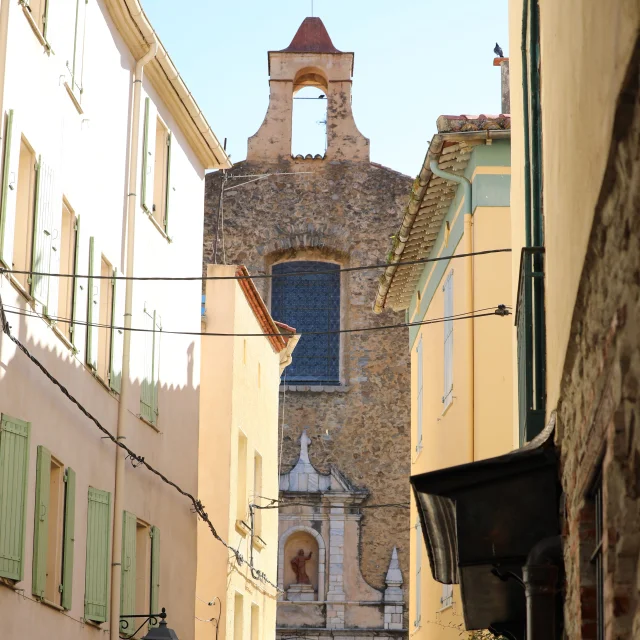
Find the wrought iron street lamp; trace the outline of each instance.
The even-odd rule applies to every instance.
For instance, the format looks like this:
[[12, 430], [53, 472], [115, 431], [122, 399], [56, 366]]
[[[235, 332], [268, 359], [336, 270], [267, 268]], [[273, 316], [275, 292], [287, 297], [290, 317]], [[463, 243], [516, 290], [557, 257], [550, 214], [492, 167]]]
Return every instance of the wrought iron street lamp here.
[[141, 626], [130, 635], [120, 637], [125, 638], [133, 638], [147, 621], [152, 621], [154, 625], [156, 624], [158, 619], [160, 619], [159, 625], [152, 627], [145, 636], [141, 640], [180, 640], [173, 629], [168, 628], [166, 621], [167, 614], [165, 608], [162, 608], [161, 613], [157, 614], [131, 615], [122, 615], [121, 618], [124, 619], [125, 626], [129, 626], [126, 619], [133, 618], [146, 618]]

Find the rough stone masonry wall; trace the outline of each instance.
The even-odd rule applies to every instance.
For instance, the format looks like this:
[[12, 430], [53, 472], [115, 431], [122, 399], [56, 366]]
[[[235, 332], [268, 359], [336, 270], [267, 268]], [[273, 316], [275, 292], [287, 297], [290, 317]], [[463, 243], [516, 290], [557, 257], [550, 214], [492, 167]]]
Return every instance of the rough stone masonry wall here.
[[[227, 263], [244, 263], [252, 274], [265, 274], [274, 260], [303, 256], [308, 259], [329, 258], [338, 260], [344, 267], [383, 262], [390, 243], [389, 237], [398, 226], [413, 181], [406, 176], [372, 163], [313, 161], [250, 164], [245, 162], [235, 165], [227, 176], [299, 171], [313, 171], [309, 175], [272, 177], [224, 192], [224, 243]], [[353, 483], [370, 491], [369, 504], [408, 502], [410, 463], [410, 367], [407, 330], [400, 329], [342, 335], [344, 387], [326, 387], [324, 391], [287, 390], [284, 402], [284, 435], [282, 471], [286, 471], [295, 463], [299, 452], [298, 440], [304, 427], [311, 439], [310, 456], [317, 469], [327, 473], [330, 464], [336, 465]], [[406, 590], [408, 586], [409, 538], [409, 509], [365, 509], [362, 526], [361, 565], [364, 577], [372, 586], [382, 589], [394, 544], [398, 546]], [[344, 328], [391, 324], [405, 321], [402, 314], [373, 315], [372, 308], [380, 270], [342, 274], [342, 324]], [[204, 261], [212, 262], [222, 175], [217, 173], [206, 176]], [[269, 299], [269, 280], [255, 280], [265, 300]], [[226, 187], [253, 179], [229, 179]], [[221, 246], [219, 242], [217, 259], [221, 262]]]
[[594, 550], [594, 508], [587, 494], [599, 464], [603, 464], [605, 605], [606, 640], [640, 638], [639, 562], [640, 553], [640, 323], [640, 49], [638, 45], [617, 110], [609, 159], [596, 211], [573, 318], [572, 332], [562, 381], [557, 440], [561, 451], [562, 481], [566, 499], [564, 521], [567, 592], [565, 604], [565, 621], [568, 639], [596, 639], [596, 596], [594, 568], [589, 559]]

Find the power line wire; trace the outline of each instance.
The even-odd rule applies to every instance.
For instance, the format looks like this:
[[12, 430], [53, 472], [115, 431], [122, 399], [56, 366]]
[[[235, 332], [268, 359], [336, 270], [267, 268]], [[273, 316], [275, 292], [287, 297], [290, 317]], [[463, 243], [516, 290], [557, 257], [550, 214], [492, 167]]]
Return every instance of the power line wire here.
[[[67, 389], [63, 384], [59, 382], [37, 358], [31, 354], [27, 348], [15, 337], [11, 334], [9, 325], [6, 318], [3, 303], [0, 295], [0, 318], [1, 328], [4, 333], [41, 371], [88, 419], [92, 421], [105, 437], [126, 452], [127, 456], [132, 462], [136, 463], [136, 467], [143, 466], [190, 501], [197, 516], [201, 518], [208, 526], [213, 537], [226, 547], [234, 556], [240, 566], [246, 562], [240, 552], [232, 547], [219, 535], [209, 517], [202, 502], [191, 493], [183, 489], [146, 461], [144, 457], [137, 454], [102, 425]], [[254, 577], [278, 590], [278, 586], [269, 580], [265, 574], [248, 563]]]
[[5, 313], [26, 317], [37, 318], [60, 323], [111, 329], [119, 331], [129, 331], [143, 333], [151, 333], [156, 332], [167, 335], [203, 336], [208, 337], [277, 337], [298, 335], [303, 336], [358, 333], [376, 331], [389, 330], [434, 324], [450, 321], [472, 319], [491, 316], [506, 316], [511, 315], [510, 306], [501, 304], [494, 307], [486, 308], [470, 312], [428, 320], [402, 323], [327, 331], [283, 333], [232, 333], [183, 331], [147, 328], [125, 327], [110, 324], [92, 323], [53, 316], [46, 316], [33, 312], [26, 312], [17, 307], [10, 305], [6, 305]]
[[[70, 273], [58, 273], [21, 270], [14, 270], [0, 267], [0, 274], [29, 275], [33, 276], [99, 280], [103, 279], [112, 280], [155, 281], [179, 281], [238, 280], [248, 280], [296, 277], [312, 275], [332, 275], [338, 273], [344, 273], [380, 269], [385, 269], [390, 265], [387, 263], [377, 263], [366, 265], [341, 268], [337, 270], [317, 271], [300, 271], [285, 273], [260, 274], [241, 276], [130, 276], [77, 275]], [[500, 253], [509, 253], [513, 250], [509, 248], [503, 248], [451, 255], [397, 262], [392, 266], [408, 266], [462, 258], [479, 256]]]

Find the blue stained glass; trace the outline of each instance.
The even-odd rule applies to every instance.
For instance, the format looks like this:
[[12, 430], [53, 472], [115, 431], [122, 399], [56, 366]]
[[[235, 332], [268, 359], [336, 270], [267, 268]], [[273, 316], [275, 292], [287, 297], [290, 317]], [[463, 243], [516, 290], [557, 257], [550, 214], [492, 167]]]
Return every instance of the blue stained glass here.
[[[340, 276], [339, 265], [323, 262], [302, 262], [294, 261], [274, 265], [272, 269], [272, 285], [271, 308], [274, 319], [293, 327], [302, 335], [293, 355], [293, 361], [286, 371], [286, 381], [291, 384], [334, 385], [339, 384], [339, 353], [340, 337], [339, 333], [312, 335], [316, 332], [340, 331]], [[277, 277], [278, 275], [299, 272], [313, 272], [303, 276]]]

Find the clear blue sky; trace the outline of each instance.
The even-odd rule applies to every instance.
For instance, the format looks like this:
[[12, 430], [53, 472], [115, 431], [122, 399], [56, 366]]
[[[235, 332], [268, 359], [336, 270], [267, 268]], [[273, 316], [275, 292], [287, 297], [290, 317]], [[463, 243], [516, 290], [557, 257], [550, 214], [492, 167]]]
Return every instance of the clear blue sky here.
[[[315, 0], [315, 15], [322, 19], [337, 49], [355, 52], [353, 106], [358, 129], [371, 140], [371, 160], [415, 177], [418, 172], [434, 130], [437, 116], [443, 114], [494, 114], [500, 111], [500, 69], [493, 67], [493, 48], [497, 40], [508, 56], [508, 0]], [[142, 0], [144, 9], [217, 136], [228, 139], [227, 149], [235, 163], [246, 158], [246, 139], [255, 133], [264, 118], [268, 101], [267, 50], [286, 48], [304, 18], [311, 13], [311, 0], [244, 0], [189, 2], [177, 0]], [[314, 113], [310, 114], [311, 137], [321, 128]], [[309, 112], [319, 107], [311, 101], [298, 101]]]

